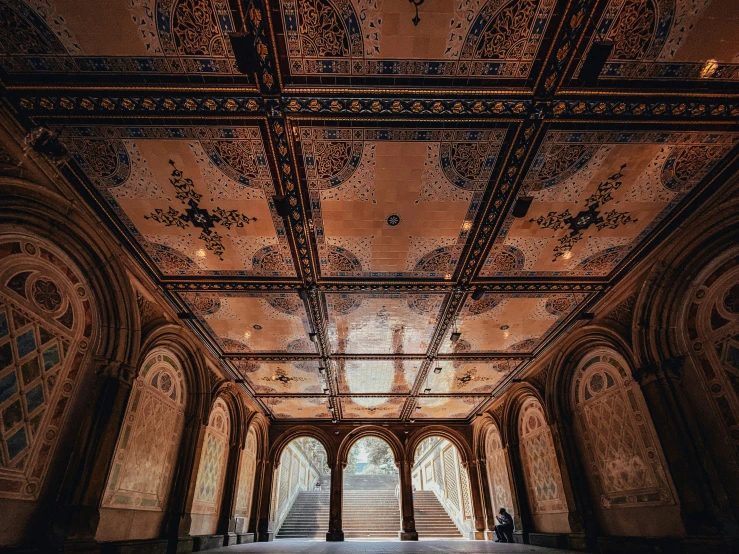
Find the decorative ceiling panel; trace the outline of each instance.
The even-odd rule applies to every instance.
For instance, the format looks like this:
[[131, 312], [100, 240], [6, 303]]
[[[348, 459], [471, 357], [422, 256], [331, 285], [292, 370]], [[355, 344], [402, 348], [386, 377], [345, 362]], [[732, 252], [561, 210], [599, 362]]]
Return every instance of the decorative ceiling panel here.
[[461, 332], [461, 338], [453, 344], [449, 334], [444, 340], [442, 347], [444, 353], [482, 352], [493, 353], [532, 353], [589, 295], [582, 293], [522, 293], [500, 294], [486, 293], [480, 301], [474, 301], [469, 295], [459, 314], [456, 327], [457, 331]]
[[245, 79], [237, 70], [227, 33], [235, 30], [227, 0], [165, 0], [153, 2], [142, 0], [112, 0], [105, 3], [105, 14], [101, 18], [101, 5], [94, 2], [80, 2], [73, 0], [1, 0], [0, 5], [0, 67], [9, 74], [85, 74], [99, 78], [102, 74], [167, 75], [171, 76], [186, 75], [239, 76], [242, 83]]
[[419, 419], [429, 418], [430, 419], [463, 419], [472, 415], [477, 407], [484, 401], [490, 398], [485, 396], [473, 397], [427, 397], [422, 395], [418, 398], [416, 409], [411, 417]]
[[[433, 363], [425, 382], [421, 387], [422, 391], [434, 394], [457, 393], [491, 393], [516, 367], [518, 362], [514, 360], [500, 359], [501, 360], [482, 361], [444, 360]], [[441, 372], [437, 372], [437, 368], [441, 368]]]
[[342, 413], [343, 417], [349, 419], [371, 419], [380, 418], [399, 419], [406, 398], [400, 397], [340, 397]]
[[256, 125], [240, 127], [126, 127], [95, 126], [60, 128], [63, 140], [73, 154], [75, 160], [115, 214], [164, 275], [175, 276], [255, 276], [294, 277], [295, 273], [283, 221], [277, 214], [271, 201], [275, 190], [260, 127]]
[[296, 397], [273, 397], [263, 398], [262, 402], [273, 415], [276, 419], [331, 419], [332, 415], [329, 407], [328, 397]]
[[555, 0], [474, 0], [463, 2], [433, 2], [419, 3], [378, 0], [280, 0], [281, 21], [286, 59], [284, 65], [285, 72], [294, 77], [333, 78], [434, 78], [438, 80], [457, 78], [486, 80], [497, 79], [526, 79], [530, 74], [555, 6]]
[[336, 353], [365, 354], [417, 354], [424, 355], [433, 335], [445, 295], [434, 293], [329, 293], [325, 294], [329, 317], [328, 333], [332, 351]]
[[506, 129], [477, 130], [386, 128], [345, 128], [304, 126], [299, 128], [300, 146], [304, 162], [323, 277], [395, 278], [400, 277], [451, 278], [489, 182]]
[[739, 81], [739, 3], [733, 0], [609, 0], [605, 10], [601, 16], [593, 39], [606, 39], [614, 42], [614, 48], [601, 74], [603, 79], [613, 82], [626, 79], [650, 79], [679, 81], [703, 79], [729, 81]]
[[209, 332], [224, 353], [257, 353], [261, 352], [280, 353], [316, 353], [315, 345], [309, 340], [310, 326], [304, 305], [296, 292], [278, 293], [193, 292], [184, 292], [178, 294]]
[[533, 202], [525, 218], [516, 219], [509, 215], [488, 256], [481, 272], [481, 276], [598, 276], [607, 277], [628, 254], [644, 240], [655, 228], [739, 141], [738, 133], [706, 132], [572, 131], [549, 130], [524, 180], [520, 195], [533, 196]]
[[257, 394], [315, 394], [322, 393], [324, 388], [323, 379], [319, 372], [319, 360], [304, 360], [302, 361], [276, 362], [264, 361], [253, 361], [243, 362], [238, 365], [239, 372]]
[[339, 378], [339, 389], [342, 394], [358, 394], [408, 393], [413, 385], [417, 374], [421, 366], [422, 360], [397, 359], [393, 360], [374, 360], [341, 359], [334, 361]]

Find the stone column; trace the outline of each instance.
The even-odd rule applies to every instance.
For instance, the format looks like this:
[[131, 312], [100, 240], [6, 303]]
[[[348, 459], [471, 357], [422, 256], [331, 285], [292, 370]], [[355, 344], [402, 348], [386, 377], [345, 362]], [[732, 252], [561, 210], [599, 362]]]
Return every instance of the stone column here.
[[256, 540], [259, 542], [268, 542], [273, 540], [275, 536], [272, 518], [273, 488], [273, 484], [277, 468], [273, 469], [268, 459], [263, 462], [264, 466], [262, 484], [259, 497], [258, 520], [256, 528]]
[[633, 377], [639, 384], [668, 465], [669, 469], [680, 503], [681, 515], [685, 529], [689, 535], [715, 535], [722, 534], [728, 536], [739, 534], [739, 526], [734, 517], [720, 481], [716, 478], [717, 472], [709, 457], [705, 455], [702, 438], [695, 418], [695, 414], [683, 391], [682, 374], [683, 359], [664, 360], [658, 365], [646, 366], [635, 371]]
[[[587, 482], [584, 477], [586, 469], [582, 465], [569, 425], [565, 426], [560, 418], [558, 421], [550, 425], [554, 445], [560, 467], [568, 508], [568, 521], [570, 528], [569, 547], [578, 550], [597, 550], [597, 537], [598, 533], [596, 519]], [[579, 479], [571, 479], [575, 475], [583, 476]]]
[[[489, 537], [489, 529], [486, 528], [486, 521], [484, 509], [483, 495], [480, 478], [480, 474], [477, 460], [472, 460], [467, 468], [468, 474], [474, 522], [474, 534], [473, 538], [476, 540], [484, 540]], [[463, 471], [466, 469], [462, 466], [459, 471]]]
[[413, 501], [412, 478], [411, 470], [412, 462], [408, 460], [403, 460], [396, 464], [399, 468], [400, 496], [401, 524], [401, 530], [398, 534], [400, 541], [418, 541], [418, 534], [415, 527], [415, 523]]
[[251, 493], [252, 497], [250, 505], [250, 513], [247, 515], [248, 519], [246, 529], [246, 536], [242, 542], [255, 542], [257, 538], [257, 530], [260, 513], [261, 503], [261, 496], [263, 491], [262, 487], [265, 471], [265, 461], [261, 459], [255, 459], [255, 477]]
[[193, 540], [190, 534], [192, 523], [192, 516], [191, 511], [195, 490], [198, 469], [207, 426], [199, 414], [186, 420], [177, 460], [168, 510], [167, 535], [172, 542], [176, 542], [178, 551], [187, 551], [188, 547], [192, 550]]
[[92, 390], [94, 402], [83, 421], [70, 459], [51, 522], [50, 542], [57, 545], [63, 545], [70, 550], [87, 543], [94, 544], [100, 517], [99, 508], [125, 414], [135, 374], [132, 367], [118, 362], [112, 363], [97, 361], [96, 382]]
[[533, 524], [523, 468], [520, 453], [520, 446], [518, 440], [516, 440], [504, 445], [504, 449], [506, 456], [510, 482], [512, 487], [513, 514], [515, 527], [514, 534], [514, 542], [529, 544], [528, 537], [529, 533], [535, 530]]
[[241, 462], [244, 450], [239, 444], [230, 444], [228, 459], [224, 483], [224, 488], [217, 533], [224, 535], [224, 546], [229, 546], [237, 543], [236, 524], [236, 506], [241, 468]]
[[336, 461], [332, 469], [331, 476], [330, 505], [330, 510], [329, 529], [325, 540], [332, 542], [339, 542], [344, 540], [342, 516], [343, 508], [343, 472], [346, 462]]
[[488, 475], [487, 460], [485, 457], [474, 460], [473, 466], [478, 474], [479, 484], [481, 491], [481, 500], [483, 504], [483, 513], [485, 520], [485, 529], [484, 527], [485, 540], [490, 540], [494, 539], [494, 527], [496, 523], [492, 498], [490, 492], [491, 489]]

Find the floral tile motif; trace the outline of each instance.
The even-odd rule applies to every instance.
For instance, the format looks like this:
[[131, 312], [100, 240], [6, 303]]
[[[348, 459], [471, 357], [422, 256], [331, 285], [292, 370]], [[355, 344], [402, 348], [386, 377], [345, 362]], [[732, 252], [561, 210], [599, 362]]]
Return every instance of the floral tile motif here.
[[534, 197], [526, 218], [517, 219], [509, 214], [481, 270], [481, 276], [493, 277], [508, 276], [608, 276], [630, 252], [635, 249], [739, 142], [739, 133], [706, 132], [566, 131], [552, 130], [547, 133], [525, 177], [519, 195]]
[[304, 398], [294, 397], [272, 397], [260, 399], [261, 401], [273, 415], [276, 419], [331, 419], [332, 415], [329, 409], [328, 397], [314, 397]]
[[[657, 2], [650, 0], [609, 0], [593, 35], [614, 42], [614, 48], [601, 74], [602, 79], [611, 80], [620, 79], [697, 80], [739, 81], [739, 5], [733, 0], [664, 0]], [[711, 52], [711, 59], [706, 58], [706, 52]]]
[[470, 0], [429, 3], [416, 7], [411, 3], [386, 0], [353, 0], [337, 4], [328, 0], [281, 0], [282, 23], [285, 33], [288, 72], [295, 76], [423, 77], [510, 78], [525, 79], [529, 75], [554, 8], [555, 0]]
[[5, 23], [0, 41], [0, 66], [10, 74], [53, 72], [128, 74], [159, 74], [180, 75], [184, 74], [239, 75], [227, 36], [235, 27], [227, 0], [116, 0], [106, 3], [106, 17], [101, 18], [99, 7], [93, 3], [71, 3], [60, 0], [6, 0], [0, 3], [0, 20]]
[[422, 360], [409, 360], [405, 359], [387, 360], [368, 360], [340, 359], [333, 362], [337, 370], [339, 381], [340, 392], [346, 394], [354, 394], [358, 393], [369, 394], [398, 393], [408, 393], [413, 385], [417, 374], [422, 364]]
[[408, 277], [451, 278], [490, 180], [506, 129], [474, 130], [309, 127], [299, 127], [300, 147], [303, 158], [311, 203], [322, 277]]
[[343, 418], [352, 419], [362, 418], [371, 419], [399, 419], [405, 401], [405, 397], [343, 397], [340, 399]]
[[62, 138], [85, 175], [100, 193], [111, 209], [164, 275], [179, 276], [296, 276], [283, 221], [277, 214], [271, 199], [275, 189], [259, 127], [125, 127], [93, 126], [59, 128]]
[[179, 295], [210, 333], [212, 337], [225, 353], [271, 352], [276, 353], [316, 353], [316, 347], [309, 339], [310, 326], [303, 302], [296, 293], [245, 293], [211, 292], [184, 292]]
[[451, 333], [442, 343], [442, 352], [447, 354], [473, 352], [524, 354], [531, 353], [551, 335], [558, 327], [589, 295], [582, 293], [524, 293], [502, 294], [486, 293], [478, 302], [468, 297], [458, 317], [456, 327], [462, 338], [455, 342], [451, 342]]
[[501, 359], [492, 361], [481, 361], [443, 360], [434, 362], [430, 369], [425, 382], [421, 386], [421, 391], [423, 392], [429, 389], [431, 394], [457, 393], [490, 393], [515, 369], [518, 364], [516, 360]]
[[282, 362], [260, 361], [241, 362], [236, 366], [239, 372], [257, 394], [319, 394], [323, 392], [324, 384], [319, 368], [320, 362], [316, 360], [307, 360]]
[[464, 419], [472, 415], [477, 407], [483, 402], [489, 398], [484, 396], [450, 397], [428, 397], [420, 396], [417, 402], [417, 406], [410, 418], [423, 419]]
[[325, 296], [328, 309], [328, 333], [332, 351], [336, 353], [369, 354], [415, 354], [424, 355], [432, 337], [445, 295], [441, 294], [407, 293], [327, 293]]

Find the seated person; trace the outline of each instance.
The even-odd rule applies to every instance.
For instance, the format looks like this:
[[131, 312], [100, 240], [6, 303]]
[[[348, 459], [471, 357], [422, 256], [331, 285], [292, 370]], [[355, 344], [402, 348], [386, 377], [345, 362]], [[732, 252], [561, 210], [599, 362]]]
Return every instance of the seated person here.
[[511, 515], [507, 512], [505, 508], [501, 507], [499, 511], [499, 515], [495, 517], [499, 523], [494, 528], [497, 538], [494, 542], [513, 543], [513, 538], [512, 534], [514, 529], [513, 519]]

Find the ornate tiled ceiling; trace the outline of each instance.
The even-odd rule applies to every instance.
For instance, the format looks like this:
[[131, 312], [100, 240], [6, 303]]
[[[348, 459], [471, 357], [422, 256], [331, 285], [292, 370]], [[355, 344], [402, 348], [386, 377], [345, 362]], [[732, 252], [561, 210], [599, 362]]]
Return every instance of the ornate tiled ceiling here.
[[[272, 418], [296, 420], [443, 420], [473, 417], [648, 253], [736, 167], [739, 150], [739, 8], [733, 0], [474, 0], [461, 2], [365, 0], [111, 0], [102, 19], [98, 7], [69, 0], [0, 0], [0, 76], [7, 100], [23, 126], [51, 128], [71, 153], [62, 169], [180, 310], [182, 317]], [[614, 44], [596, 85], [584, 85], [583, 61], [593, 44], [604, 39]], [[241, 74], [228, 32], [246, 32], [253, 51], [244, 54], [248, 74]], [[520, 198], [532, 200], [525, 217], [513, 217], [513, 204]], [[285, 195], [286, 217], [281, 216], [276, 196]]]

